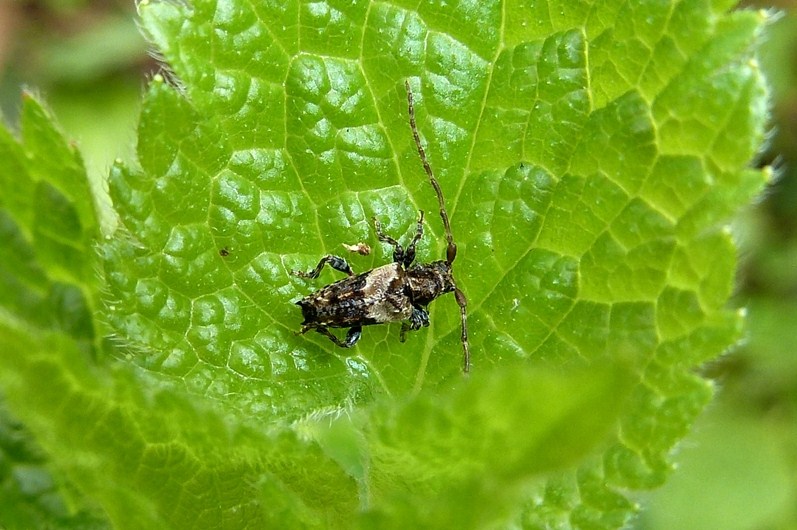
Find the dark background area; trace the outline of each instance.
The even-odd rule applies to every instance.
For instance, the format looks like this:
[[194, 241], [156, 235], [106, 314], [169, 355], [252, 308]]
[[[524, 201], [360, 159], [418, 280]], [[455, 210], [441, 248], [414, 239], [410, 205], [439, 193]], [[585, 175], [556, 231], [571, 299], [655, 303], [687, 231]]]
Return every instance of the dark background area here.
[[[797, 288], [797, 1], [781, 1], [767, 7], [781, 12], [761, 50], [761, 66], [767, 74], [772, 92], [770, 136], [755, 165], [772, 167], [773, 182], [765, 194], [734, 221], [732, 229], [740, 248], [740, 268], [733, 306], [747, 308], [749, 326], [746, 340], [733, 352], [707, 366], [704, 373], [716, 382], [719, 395], [681, 446], [676, 458], [680, 469], [664, 487], [638, 500], [646, 507], [634, 526], [645, 530], [711, 528], [730, 530], [797, 529]], [[22, 89], [42, 95], [66, 133], [78, 143], [96, 188], [102, 191], [108, 167], [116, 157], [129, 161], [134, 158], [135, 130], [142, 89], [159, 66], [147, 53], [148, 49], [135, 24], [135, 7], [132, 0], [45, 0], [39, 1], [0, 1], [0, 106], [6, 123], [15, 124]], [[109, 209], [103, 212], [103, 221], [112, 226], [113, 216]], [[749, 2], [743, 7], [757, 10], [765, 6]]]

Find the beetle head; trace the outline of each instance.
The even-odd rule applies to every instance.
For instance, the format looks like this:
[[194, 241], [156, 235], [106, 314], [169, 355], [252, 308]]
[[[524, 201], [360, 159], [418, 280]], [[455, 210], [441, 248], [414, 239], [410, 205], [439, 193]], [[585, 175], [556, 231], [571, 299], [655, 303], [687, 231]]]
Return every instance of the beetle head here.
[[449, 262], [441, 260], [425, 264], [417, 265], [411, 268], [406, 271], [407, 280], [409, 285], [413, 302], [422, 306], [426, 305], [441, 295], [455, 290], [456, 286], [452, 275], [451, 266]]

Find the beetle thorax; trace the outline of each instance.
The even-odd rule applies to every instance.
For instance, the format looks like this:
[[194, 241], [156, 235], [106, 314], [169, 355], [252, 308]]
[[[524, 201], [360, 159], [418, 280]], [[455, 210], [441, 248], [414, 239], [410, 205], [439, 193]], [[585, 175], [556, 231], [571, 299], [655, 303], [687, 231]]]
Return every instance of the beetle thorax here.
[[410, 268], [406, 271], [406, 280], [411, 292], [413, 303], [425, 306], [432, 301], [441, 295], [455, 290], [455, 285], [451, 270], [450, 263], [441, 260], [426, 264], [417, 265]]

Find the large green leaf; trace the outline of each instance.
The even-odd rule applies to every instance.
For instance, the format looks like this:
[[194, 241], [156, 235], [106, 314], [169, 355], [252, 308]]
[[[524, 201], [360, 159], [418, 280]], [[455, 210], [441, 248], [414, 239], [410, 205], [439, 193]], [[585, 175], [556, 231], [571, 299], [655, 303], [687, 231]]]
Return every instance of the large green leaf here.
[[[117, 526], [202, 527], [281, 526], [479, 527], [514, 523], [529, 527], [617, 528], [637, 510], [626, 492], [661, 485], [671, 468], [669, 454], [711, 396], [711, 385], [693, 371], [732, 346], [739, 336], [740, 314], [723, 308], [733, 287], [734, 248], [724, 223], [763, 186], [765, 174], [745, 168], [762, 137], [766, 96], [753, 53], [766, 16], [707, 1], [658, 2], [426, 3], [275, 3], [199, 0], [189, 5], [141, 3], [142, 25], [170, 67], [149, 85], [139, 127], [137, 168], [118, 164], [111, 170], [110, 190], [122, 228], [100, 246], [105, 285], [93, 284], [88, 187], [75, 186], [62, 202], [84, 224], [66, 277], [51, 243], [29, 235], [45, 223], [8, 201], [9, 232], [30, 250], [3, 278], [35, 282], [39, 291], [63, 281], [88, 308], [103, 290], [107, 304], [96, 320], [109, 323], [124, 357], [97, 366], [73, 344], [84, 336], [41, 320], [14, 286], [0, 333], [4, 351], [1, 380], [10, 406], [64, 475]], [[398, 341], [398, 325], [367, 327], [357, 347], [343, 351], [318, 334], [295, 335], [302, 317], [292, 302], [340, 276], [327, 270], [316, 283], [289, 275], [291, 269], [310, 269], [323, 254], [345, 252], [340, 243], [367, 242], [377, 250], [369, 257], [346, 256], [358, 272], [389, 261], [391, 250], [377, 243], [370, 220], [375, 215], [396, 238], [412, 232], [419, 211], [436, 212], [436, 201], [415, 149], [407, 117], [405, 79], [413, 87], [420, 133], [445, 194], [459, 253], [454, 270], [469, 299], [473, 371], [469, 380], [462, 377], [458, 307], [448, 295], [431, 305], [431, 326]], [[418, 260], [441, 259], [445, 246], [440, 219], [429, 214]], [[3, 138], [3, 149], [34, 167], [48, 167], [30, 139]]]
[[[29, 94], [24, 94], [20, 116], [21, 142], [0, 127], [0, 261], [0, 327], [24, 325], [30, 334], [37, 331], [52, 332], [70, 337], [70, 347], [81, 351], [83, 365], [97, 353], [98, 323], [91, 314], [99, 301], [98, 266], [93, 247], [98, 243], [98, 229], [94, 206], [81, 157], [74, 147], [66, 143], [46, 110]], [[104, 519], [90, 500], [84, 502], [71, 480], [58, 465], [52, 466], [50, 451], [54, 442], [52, 428], [55, 422], [71, 422], [51, 403], [42, 410], [48, 426], [32, 432], [13, 412], [21, 412], [26, 423], [32, 419], [25, 411], [7, 411], [7, 405], [27, 401], [49, 386], [50, 380], [42, 374], [31, 373], [29, 378], [9, 367], [31, 353], [18, 341], [9, 342], [4, 335], [0, 358], [0, 526], [7, 528], [86, 528], [103, 527]]]

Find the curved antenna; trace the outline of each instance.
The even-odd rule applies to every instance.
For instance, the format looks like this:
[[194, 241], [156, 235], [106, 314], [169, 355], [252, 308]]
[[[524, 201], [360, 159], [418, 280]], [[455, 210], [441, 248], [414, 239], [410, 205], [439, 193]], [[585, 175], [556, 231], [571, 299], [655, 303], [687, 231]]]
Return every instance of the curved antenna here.
[[[446, 262], [450, 267], [456, 257], [457, 249], [453, 237], [441, 187], [434, 175], [425, 153], [416, 124], [413, 94], [408, 80], [405, 80], [405, 87], [407, 94], [408, 109], [410, 124], [415, 143], [425, 171], [434, 190], [438, 200], [440, 215], [443, 222], [447, 243]], [[467, 326], [467, 300], [464, 294], [457, 286], [452, 274], [452, 279], [455, 289], [454, 294], [460, 309], [461, 319], [461, 340], [464, 352], [463, 363], [463, 372], [467, 374], [470, 369], [470, 353]]]

